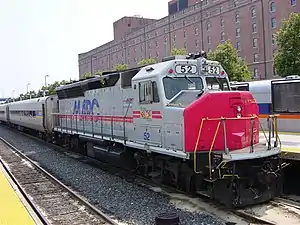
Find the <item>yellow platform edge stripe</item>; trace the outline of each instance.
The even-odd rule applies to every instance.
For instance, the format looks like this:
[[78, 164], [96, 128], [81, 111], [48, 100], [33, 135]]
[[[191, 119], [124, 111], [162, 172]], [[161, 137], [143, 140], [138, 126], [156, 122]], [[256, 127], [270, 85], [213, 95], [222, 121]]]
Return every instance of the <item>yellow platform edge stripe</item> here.
[[0, 225], [20, 225], [18, 224], [27, 225], [32, 225], [41, 224], [41, 223], [37, 216], [33, 211], [23, 196], [19, 191], [17, 187], [6, 172], [1, 163], [0, 165], [0, 221]]

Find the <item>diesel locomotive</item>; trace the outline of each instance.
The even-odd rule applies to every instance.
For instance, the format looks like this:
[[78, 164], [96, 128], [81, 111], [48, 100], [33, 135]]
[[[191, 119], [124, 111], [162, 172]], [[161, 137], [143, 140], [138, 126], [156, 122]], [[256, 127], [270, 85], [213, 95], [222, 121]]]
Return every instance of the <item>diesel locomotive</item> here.
[[131, 169], [141, 175], [172, 185], [188, 192], [203, 194], [230, 207], [240, 207], [270, 200], [281, 193], [282, 177], [281, 149], [277, 141], [271, 141], [266, 137], [266, 142], [260, 142], [259, 137], [260, 130], [258, 105], [250, 92], [244, 91], [231, 91], [227, 73], [219, 62], [209, 60], [202, 54], [190, 54], [190, 55], [169, 57], [158, 63], [142, 67], [119, 71], [105, 72], [101, 75], [67, 84], [56, 89], [56, 95], [16, 102], [0, 105], [0, 121], [22, 130], [35, 133], [46, 140], [67, 147], [72, 150], [93, 158]]

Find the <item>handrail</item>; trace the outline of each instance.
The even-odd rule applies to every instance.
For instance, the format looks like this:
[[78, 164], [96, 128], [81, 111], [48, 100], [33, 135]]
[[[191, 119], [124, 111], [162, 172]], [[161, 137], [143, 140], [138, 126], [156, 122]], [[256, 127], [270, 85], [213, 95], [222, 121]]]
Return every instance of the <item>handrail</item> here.
[[[223, 125], [224, 127], [224, 138], [226, 139], [226, 136], [225, 131], [226, 133], [225, 125], [225, 120], [249, 120], [253, 121], [256, 118], [258, 118], [258, 116], [254, 114], [253, 116], [243, 117], [238, 118], [236, 117], [231, 117], [227, 118], [223, 117], [217, 118], [211, 118], [205, 117], [207, 118], [202, 118], [198, 133], [198, 134], [193, 154], [194, 155], [193, 159], [194, 163], [194, 171], [197, 175], [201, 172], [197, 171], [197, 150], [201, 135], [204, 122], [205, 121], [218, 121], [218, 123], [209, 151], [209, 166], [210, 180], [211, 178], [212, 174], [211, 168], [212, 164], [211, 157], [212, 151], [219, 129], [222, 120], [223, 121], [224, 121]], [[278, 134], [277, 115], [269, 115], [269, 118], [272, 118], [273, 127], [274, 127], [276, 135], [276, 143], [278, 139], [280, 143], [280, 148], [281, 146], [281, 142]], [[268, 139], [264, 130], [262, 129], [262, 131], [268, 143]], [[254, 146], [250, 146], [250, 152], [253, 152], [253, 147]], [[262, 123], [258, 120], [259, 123], [261, 128], [262, 128]], [[254, 127], [252, 123], [252, 136]], [[226, 144], [226, 140], [224, 142], [225, 147], [226, 148], [227, 148]], [[253, 145], [253, 139], [252, 141], [252, 145]], [[227, 153], [226, 149], [225, 149], [226, 154]], [[270, 129], [269, 132], [271, 132]]]
[[211, 155], [212, 149], [216, 139], [217, 133], [218, 133], [221, 122], [221, 119], [218, 123], [213, 139], [210, 147], [209, 154], [209, 166], [210, 180], [212, 175], [211, 172]]
[[200, 125], [197, 139], [194, 150], [194, 172], [197, 174], [201, 173], [197, 171], [196, 166], [197, 165], [196, 156], [197, 149], [200, 138], [201, 133], [204, 121], [205, 121], [205, 118], [202, 118], [201, 123]]

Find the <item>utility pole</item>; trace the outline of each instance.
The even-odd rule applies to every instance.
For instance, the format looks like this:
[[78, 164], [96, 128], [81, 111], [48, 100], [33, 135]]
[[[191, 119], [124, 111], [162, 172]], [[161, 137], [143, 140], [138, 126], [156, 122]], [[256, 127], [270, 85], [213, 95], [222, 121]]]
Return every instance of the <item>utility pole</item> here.
[[45, 75], [45, 87], [43, 95], [45, 98], [46, 94], [47, 80], [47, 77], [49, 77], [49, 75]]
[[31, 100], [31, 92], [30, 94], [29, 91], [29, 87], [30, 83], [27, 83], [27, 95], [29, 93], [29, 96]]

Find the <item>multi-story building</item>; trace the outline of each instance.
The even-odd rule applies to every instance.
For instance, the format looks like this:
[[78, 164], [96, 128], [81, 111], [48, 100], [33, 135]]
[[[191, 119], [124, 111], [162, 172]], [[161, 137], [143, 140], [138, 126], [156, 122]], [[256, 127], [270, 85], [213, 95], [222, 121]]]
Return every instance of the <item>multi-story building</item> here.
[[136, 66], [141, 59], [155, 57], [159, 60], [168, 55], [173, 47], [181, 48], [185, 48], [190, 52], [202, 50], [210, 51], [215, 49], [218, 44], [228, 39], [236, 46], [240, 56], [244, 58], [248, 64], [254, 78], [264, 79], [273, 77], [274, 73], [273, 64], [273, 55], [277, 48], [276, 43], [274, 38], [274, 34], [280, 26], [284, 18], [287, 18], [291, 12], [300, 12], [300, 2], [294, 0], [199, 0], [172, 0], [169, 4], [169, 15], [159, 20], [154, 20], [135, 17], [125, 17], [114, 23], [114, 34], [115, 40], [112, 41], [85, 53], [79, 54], [79, 74], [81, 75], [87, 72], [93, 72], [112, 69], [116, 64], [128, 64], [130, 68]]

